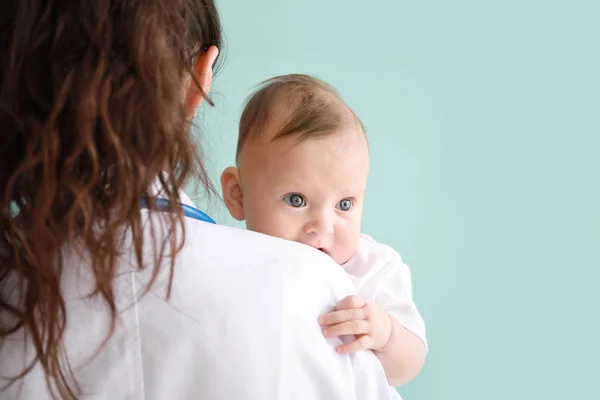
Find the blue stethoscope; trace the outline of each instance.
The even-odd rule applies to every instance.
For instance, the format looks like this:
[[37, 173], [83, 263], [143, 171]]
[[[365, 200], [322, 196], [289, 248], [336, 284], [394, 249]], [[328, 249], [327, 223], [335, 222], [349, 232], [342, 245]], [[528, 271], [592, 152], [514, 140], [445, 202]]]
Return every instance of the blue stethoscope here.
[[[180, 204], [183, 213], [185, 217], [191, 218], [197, 220], [214, 224], [216, 224], [216, 222], [204, 212], [194, 207], [184, 204]], [[157, 208], [161, 211], [167, 211], [169, 206], [169, 201], [165, 199], [160, 198], [156, 198], [155, 200]], [[139, 205], [143, 208], [147, 208], [148, 206], [146, 199], [142, 198]]]

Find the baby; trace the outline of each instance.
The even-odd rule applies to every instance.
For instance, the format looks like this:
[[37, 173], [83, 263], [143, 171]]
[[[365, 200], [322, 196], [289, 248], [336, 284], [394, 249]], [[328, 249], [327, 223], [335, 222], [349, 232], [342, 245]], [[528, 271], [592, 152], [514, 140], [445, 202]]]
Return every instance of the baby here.
[[267, 80], [250, 98], [241, 117], [236, 159], [237, 167], [229, 167], [223, 173], [221, 179], [224, 200], [232, 216], [238, 220], [245, 220], [248, 229], [302, 243], [326, 253], [347, 272], [355, 284], [359, 296], [351, 296], [341, 301], [333, 312], [319, 318], [325, 337], [355, 335], [356, 341], [340, 345], [338, 353], [351, 353], [370, 348], [381, 361], [391, 386], [399, 386], [415, 378], [422, 368], [426, 354], [425, 325], [413, 301], [410, 271], [393, 249], [360, 232], [364, 196], [369, 169], [369, 148], [362, 123], [331, 86], [315, 78], [304, 75], [285, 75]]

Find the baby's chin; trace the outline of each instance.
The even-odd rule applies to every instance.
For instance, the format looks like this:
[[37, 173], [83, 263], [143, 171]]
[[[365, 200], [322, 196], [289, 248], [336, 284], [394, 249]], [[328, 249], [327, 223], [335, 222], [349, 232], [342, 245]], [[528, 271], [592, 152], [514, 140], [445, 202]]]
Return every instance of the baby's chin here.
[[353, 256], [355, 251], [352, 251], [350, 254], [349, 252], [339, 253], [334, 250], [330, 253], [326, 251], [323, 251], [327, 254], [334, 260], [337, 264], [342, 265], [346, 264]]

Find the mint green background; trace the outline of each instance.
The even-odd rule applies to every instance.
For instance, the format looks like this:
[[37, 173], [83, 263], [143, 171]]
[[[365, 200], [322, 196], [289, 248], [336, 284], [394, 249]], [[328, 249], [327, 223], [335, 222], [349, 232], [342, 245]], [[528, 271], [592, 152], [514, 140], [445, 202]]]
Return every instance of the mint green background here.
[[[213, 88], [217, 108], [202, 107], [199, 133], [215, 184], [222, 169], [233, 163], [237, 121], [244, 99], [258, 82], [277, 74], [296, 72], [312, 73], [332, 83], [366, 124], [372, 151], [372, 169], [364, 218], [364, 231], [399, 250], [412, 269], [415, 298], [427, 322], [430, 353], [425, 370], [415, 381], [399, 389], [405, 400], [600, 399], [600, 317], [599, 313], [600, 247], [600, 6], [598, 1], [505, 1], [295, 0], [220, 0], [220, 6], [227, 42], [226, 60]], [[198, 201], [222, 223], [234, 224], [217, 199]]]

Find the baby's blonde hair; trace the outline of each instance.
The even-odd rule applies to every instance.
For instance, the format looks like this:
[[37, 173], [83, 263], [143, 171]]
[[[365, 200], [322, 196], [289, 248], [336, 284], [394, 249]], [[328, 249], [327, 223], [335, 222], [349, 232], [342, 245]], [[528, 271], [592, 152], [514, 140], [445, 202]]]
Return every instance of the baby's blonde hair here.
[[236, 158], [237, 160], [248, 140], [258, 137], [265, 129], [274, 112], [289, 112], [289, 116], [282, 128], [273, 136], [272, 140], [276, 140], [293, 135], [297, 135], [299, 141], [323, 137], [336, 132], [352, 123], [356, 123], [363, 133], [365, 128], [360, 120], [355, 114], [343, 101], [335, 88], [323, 81], [311, 76], [300, 74], [291, 74], [274, 77], [261, 83], [256, 91], [249, 97], [240, 120]]

